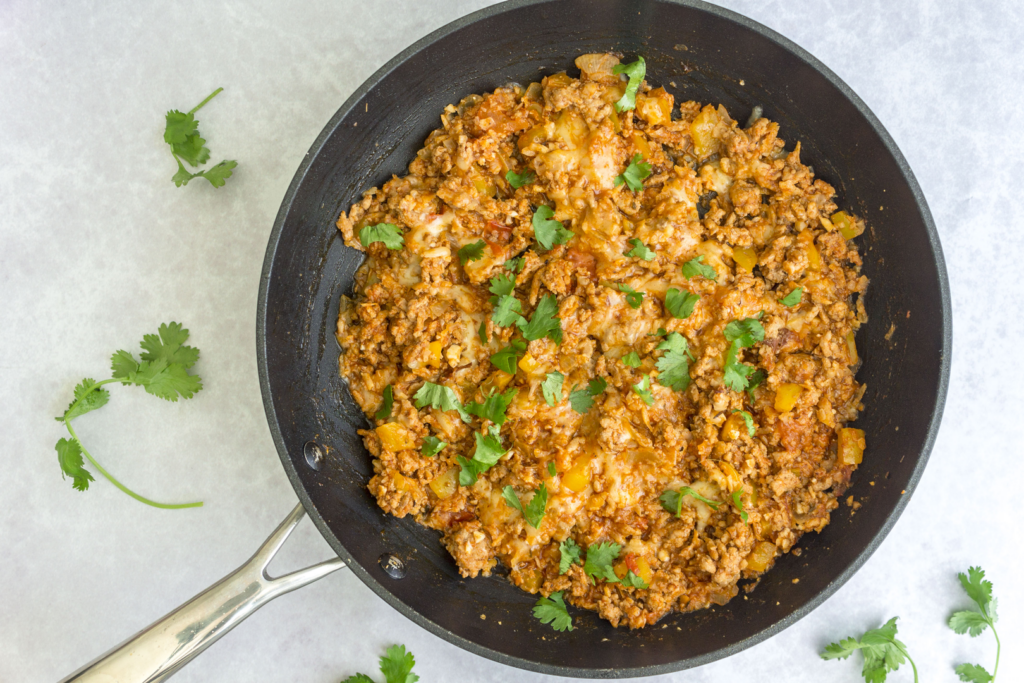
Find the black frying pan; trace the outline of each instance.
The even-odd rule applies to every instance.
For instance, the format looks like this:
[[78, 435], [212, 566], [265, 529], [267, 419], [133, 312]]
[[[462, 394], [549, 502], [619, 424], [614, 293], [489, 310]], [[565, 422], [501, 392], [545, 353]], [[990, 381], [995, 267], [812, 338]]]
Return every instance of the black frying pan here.
[[[562, 676], [621, 677], [665, 673], [699, 665], [733, 654], [773, 635], [807, 614], [852, 576], [878, 546], [905, 507], [925, 465], [940, 421], [949, 372], [951, 316], [947, 279], [938, 238], [922, 193], [896, 145], [864, 103], [826, 67], [788, 40], [744, 17], [700, 2], [555, 0], [550, 2], [511, 1], [462, 18], [417, 42], [380, 69], [347, 100], [316, 140], [289, 187], [270, 238], [260, 289], [257, 328], [260, 379], [270, 428], [288, 476], [307, 511], [333, 549], [372, 590], [410, 619], [458, 646], [509, 665]], [[581, 53], [606, 51], [645, 56], [649, 81], [683, 99], [724, 104], [735, 119], [744, 121], [756, 104], [779, 125], [788, 145], [801, 141], [804, 161], [838, 190], [838, 203], [864, 217], [872, 229], [858, 239], [870, 284], [866, 305], [871, 319], [858, 336], [866, 410], [856, 425], [866, 431], [868, 450], [850, 492], [865, 504], [854, 517], [841, 505], [824, 532], [803, 537], [801, 557], [783, 556], [748, 598], [696, 613], [669, 615], [660, 625], [637, 631], [615, 629], [592, 613], [574, 610], [576, 630], [559, 634], [530, 616], [535, 599], [501, 576], [463, 580], [434, 530], [384, 514], [366, 489], [372, 462], [355, 431], [368, 425], [338, 374], [338, 347], [333, 334], [339, 296], [350, 291], [361, 254], [343, 245], [333, 223], [364, 190], [404, 171], [446, 105], [514, 81], [525, 84], [562, 69], [574, 74], [573, 59]], [[392, 578], [381, 559], [390, 553], [404, 563], [404, 578]]]

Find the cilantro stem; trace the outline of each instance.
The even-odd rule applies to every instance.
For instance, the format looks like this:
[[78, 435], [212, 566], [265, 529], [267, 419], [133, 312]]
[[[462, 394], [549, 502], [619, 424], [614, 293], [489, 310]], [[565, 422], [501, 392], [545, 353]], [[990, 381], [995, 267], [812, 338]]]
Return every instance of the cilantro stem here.
[[193, 114], [199, 110], [204, 106], [218, 94], [224, 89], [219, 87], [198, 105], [188, 112], [188, 114]]
[[[153, 501], [138, 494], [126, 487], [97, 462], [84, 446], [71, 425], [71, 420], [65, 419], [64, 424], [70, 434], [78, 444], [82, 453], [99, 472], [124, 493], [141, 502], [160, 509], [180, 509], [204, 506], [202, 501], [182, 504], [169, 504]], [[107, 384], [124, 381], [118, 378], [113, 378], [98, 382], [87, 389], [69, 408], [65, 415], [75, 407], [90, 393]]]
[[907, 659], [911, 665], [914, 673], [914, 682], [918, 683], [919, 679], [918, 676], [918, 672], [915, 664], [905, 647], [901, 646], [899, 643], [894, 640], [890, 640], [893, 644]]
[[1001, 646], [1000, 640], [998, 634], [994, 625], [994, 621], [986, 615], [988, 623], [991, 628], [997, 644], [997, 654], [991, 680], [995, 681], [998, 670]]

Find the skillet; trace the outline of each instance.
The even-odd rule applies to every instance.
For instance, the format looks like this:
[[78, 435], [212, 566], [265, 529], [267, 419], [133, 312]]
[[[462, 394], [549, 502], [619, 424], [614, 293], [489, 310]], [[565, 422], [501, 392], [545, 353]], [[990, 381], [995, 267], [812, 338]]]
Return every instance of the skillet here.
[[[64, 680], [94, 680], [99, 671], [145, 645], [158, 663], [118, 680], [161, 681], [266, 601], [346, 565], [378, 595], [414, 622], [460, 647], [508, 665], [561, 676], [609, 678], [660, 674], [698, 666], [735, 653], [774, 635], [810, 612], [846, 582], [878, 547], [905, 507], [925, 467], [940, 421], [948, 381], [951, 344], [950, 297], [941, 247], [926, 202], [903, 156], [872, 112], [835, 74], [795, 44], [743, 16], [696, 0], [514, 0], [473, 13], [423, 38], [382, 67], [345, 102], [314, 143], [288, 188], [269, 241], [258, 297], [257, 340], [261, 388], [272, 437], [301, 504], [247, 564], [128, 642]], [[404, 170], [448, 103], [513, 82], [525, 84], [564, 69], [575, 75], [573, 60], [581, 53], [606, 51], [646, 57], [648, 80], [684, 100], [722, 103], [741, 122], [758, 106], [781, 127], [780, 138], [802, 144], [802, 160], [838, 191], [837, 203], [865, 218], [871, 229], [858, 239], [870, 285], [865, 303], [871, 320], [857, 335], [866, 410], [855, 425], [865, 431], [869, 449], [849, 492], [864, 504], [855, 516], [842, 504], [823, 533], [803, 536], [800, 556], [784, 555], [748, 597], [700, 612], [670, 615], [655, 626], [631, 632], [574, 609], [576, 630], [559, 634], [531, 617], [535, 599], [500, 576], [463, 580], [433, 530], [382, 513], [366, 488], [372, 465], [356, 431], [369, 426], [338, 374], [334, 321], [340, 295], [351, 292], [361, 253], [344, 246], [332, 224], [367, 189]], [[305, 511], [340, 558], [288, 576], [271, 580], [263, 568]], [[162, 649], [153, 644], [158, 633], [176, 638]]]

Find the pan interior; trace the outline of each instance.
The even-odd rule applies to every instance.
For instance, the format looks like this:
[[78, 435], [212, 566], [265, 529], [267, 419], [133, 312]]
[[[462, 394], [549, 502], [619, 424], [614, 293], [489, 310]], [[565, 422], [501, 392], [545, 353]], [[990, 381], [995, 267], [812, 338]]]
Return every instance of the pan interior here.
[[[505, 663], [553, 674], [595, 677], [641, 676], [696, 666], [733, 653], [778, 632], [824, 600], [869, 556], [901, 512], [924, 466], [941, 414], [948, 372], [950, 314], [944, 268], [934, 227], [915, 181], [892, 141], [859, 99], [813, 58], [767, 29], [726, 11], [699, 3], [559, 0], [539, 3], [513, 2], [480, 11], [421, 40], [379, 71], [345, 103], [315, 143], [285, 197], [269, 244], [259, 302], [258, 339], [261, 381], [270, 426], [289, 478], [326, 539], [374, 591], [410, 618], [455, 644]], [[365, 190], [404, 170], [448, 103], [513, 82], [525, 84], [564, 69], [575, 75], [574, 57], [605, 50], [646, 57], [649, 83], [666, 87], [679, 100], [721, 103], [741, 122], [758, 104], [778, 124], [788, 147], [800, 140], [803, 160], [838, 190], [837, 202], [864, 217], [872, 229], [858, 240], [871, 284], [866, 303], [871, 320], [858, 334], [866, 410], [856, 425], [867, 432], [868, 451], [850, 492], [865, 505], [854, 515], [842, 504], [824, 531], [801, 539], [802, 556], [784, 555], [749, 596], [699, 613], [671, 615], [655, 626], [631, 632], [576, 610], [575, 631], [558, 634], [530, 616], [535, 599], [500, 576], [463, 580], [434, 531], [384, 514], [366, 489], [372, 465], [356, 431], [368, 425], [339, 376], [333, 330], [339, 296], [349, 291], [362, 255], [344, 246], [333, 227], [338, 215]], [[406, 561], [407, 575], [398, 581], [385, 574], [377, 559], [389, 552]], [[328, 454], [317, 470], [308, 465], [302, 447], [310, 439], [325, 446]]]

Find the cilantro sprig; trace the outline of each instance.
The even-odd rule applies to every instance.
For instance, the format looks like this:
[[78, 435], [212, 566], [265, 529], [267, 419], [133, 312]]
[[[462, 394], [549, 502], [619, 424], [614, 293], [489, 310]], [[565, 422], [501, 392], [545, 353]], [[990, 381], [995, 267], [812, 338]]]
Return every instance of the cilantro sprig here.
[[179, 504], [160, 503], [141, 496], [125, 486], [98, 463], [82, 444], [72, 425], [72, 420], [107, 404], [110, 396], [104, 385], [119, 382], [123, 385], [141, 386], [146, 392], [163, 399], [174, 402], [179, 398], [189, 399], [202, 389], [201, 377], [188, 372], [199, 358], [199, 349], [185, 345], [190, 332], [174, 321], [160, 325], [157, 334], [144, 335], [141, 345], [140, 363], [129, 351], [119, 350], [111, 358], [112, 378], [97, 382], [90, 378], [82, 380], [74, 389], [74, 399], [64, 413], [55, 419], [64, 424], [72, 439], [61, 438], [55, 445], [63, 478], [71, 477], [73, 489], [86, 491], [94, 477], [85, 467], [85, 459], [115, 486], [136, 500], [151, 506], [164, 509], [177, 509], [203, 506], [202, 502]]
[[694, 359], [685, 337], [679, 333], [671, 332], [655, 349], [666, 351], [658, 360], [656, 366], [659, 370], [658, 383], [676, 391], [684, 391], [690, 384], [689, 363]]
[[561, 372], [554, 371], [546, 375], [545, 380], [540, 384], [545, 401], [549, 406], [554, 407], [563, 400], [563, 390], [564, 376]]
[[528, 184], [533, 183], [536, 179], [536, 175], [527, 168], [522, 174], [518, 174], [511, 170], [506, 173], [505, 178], [514, 189], [518, 189]]
[[524, 506], [512, 486], [508, 485], [503, 488], [503, 497], [510, 506], [516, 509], [521, 513], [528, 524], [535, 528], [539, 528], [542, 519], [545, 513], [548, 496], [548, 492], [545, 484], [541, 483], [540, 487], [535, 491], [533, 496], [529, 502]]
[[[420, 680], [418, 675], [411, 672], [415, 664], [414, 656], [402, 645], [393, 645], [386, 650], [386, 654], [380, 658], [379, 668], [385, 679], [385, 683], [415, 683]], [[342, 681], [342, 683], [374, 683], [370, 677], [360, 672]]]
[[985, 668], [975, 664], [959, 664], [954, 670], [962, 681], [973, 683], [990, 683], [995, 680], [998, 669], [1001, 645], [995, 624], [998, 620], [996, 608], [998, 602], [992, 595], [993, 585], [985, 579], [985, 572], [979, 567], [970, 567], [967, 574], [959, 573], [958, 578], [964, 590], [977, 607], [979, 611], [967, 610], [953, 612], [947, 624], [958, 634], [968, 634], [973, 638], [982, 634], [987, 628], [991, 629], [997, 645], [995, 665], [990, 675]]
[[643, 180], [650, 176], [652, 172], [652, 166], [648, 163], [644, 163], [642, 154], [636, 153], [623, 173], [615, 177], [613, 181], [615, 188], [625, 183], [629, 189], [634, 192], [638, 192], [643, 190]]
[[633, 392], [637, 394], [642, 399], [646, 405], [650, 406], [653, 405], [655, 399], [651, 390], [651, 380], [649, 375], [645, 375], [640, 382], [631, 386]]
[[461, 468], [459, 476], [459, 484], [467, 487], [475, 484], [479, 475], [494, 466], [507, 452], [502, 445], [500, 437], [500, 428], [496, 425], [491, 425], [485, 433], [478, 432], [474, 434], [476, 446], [472, 459], [468, 459], [463, 456], [457, 456], [457, 461]]
[[682, 274], [688, 279], [698, 276], [717, 282], [717, 273], [713, 267], [704, 263], [705, 255], [700, 255], [686, 262], [682, 267]]
[[573, 564], [584, 564], [581, 558], [582, 548], [571, 538], [567, 538], [559, 544], [560, 560], [559, 565], [560, 575], [565, 575]]
[[518, 392], [518, 388], [512, 387], [501, 394], [492, 388], [490, 393], [485, 397], [483, 402], [471, 402], [464, 407], [467, 412], [502, 426], [506, 420], [506, 410]]
[[219, 87], [198, 105], [186, 113], [175, 110], [168, 111], [165, 117], [164, 140], [170, 147], [178, 166], [178, 170], [171, 178], [177, 187], [187, 185], [190, 180], [199, 177], [207, 179], [214, 188], [222, 187], [232, 174], [232, 170], [237, 166], [237, 161], [225, 160], [201, 172], [191, 173], [185, 169], [183, 161], [193, 167], [201, 166], [209, 160], [210, 151], [205, 145], [206, 141], [199, 133], [195, 114], [224, 89]]
[[624, 355], [621, 359], [624, 365], [631, 368], [638, 368], [643, 364], [638, 354], [635, 350], [631, 350], [630, 352]]
[[680, 518], [683, 500], [686, 496], [690, 496], [716, 510], [721, 503], [709, 499], [700, 494], [689, 486], [684, 486], [678, 490], [667, 490], [659, 497], [659, 501], [664, 509]]
[[691, 315], [696, 304], [701, 297], [697, 294], [674, 288], [669, 288], [666, 293], [665, 306], [668, 311], [677, 319], [686, 319]]
[[464, 245], [457, 250], [457, 255], [462, 266], [469, 262], [480, 260], [483, 256], [483, 250], [486, 245], [483, 239], [478, 241]]
[[629, 78], [628, 83], [624, 93], [620, 99], [615, 103], [615, 108], [617, 112], [621, 112], [631, 110], [635, 108], [635, 97], [640, 86], [646, 74], [646, 65], [643, 57], [639, 56], [637, 61], [629, 64], [619, 64], [613, 67], [613, 74], [624, 74]]
[[526, 343], [518, 339], [510, 340], [509, 346], [503, 348], [494, 354], [490, 356], [490, 360], [493, 365], [507, 374], [514, 375], [516, 371], [516, 366], [520, 356], [524, 354], [527, 348]]
[[396, 225], [388, 223], [381, 223], [374, 225], [367, 225], [362, 228], [359, 233], [359, 238], [362, 245], [366, 247], [375, 242], [382, 242], [390, 250], [399, 250], [403, 248], [404, 244], [404, 236], [400, 228]]
[[384, 389], [382, 395], [382, 402], [381, 406], [374, 415], [375, 419], [380, 420], [385, 420], [390, 418], [393, 406], [393, 386], [389, 383]]
[[529, 321], [522, 317], [516, 322], [524, 337], [529, 341], [534, 341], [546, 336], [559, 345], [562, 343], [563, 335], [558, 314], [558, 305], [557, 300], [553, 294], [547, 294], [542, 297]]
[[424, 456], [431, 457], [436, 455], [449, 444], [434, 436], [426, 436], [421, 448], [421, 452]]
[[591, 545], [587, 549], [584, 570], [585, 574], [590, 577], [592, 583], [596, 583], [596, 579], [600, 578], [610, 583], [616, 583], [620, 581], [613, 571], [612, 564], [621, 551], [621, 545], [611, 542], [604, 542]]
[[573, 630], [572, 618], [568, 613], [567, 607], [562, 596], [563, 592], [559, 591], [551, 594], [548, 598], [542, 597], [538, 600], [533, 609], [534, 616], [544, 624], [549, 624], [557, 631]]
[[650, 249], [638, 238], [632, 238], [626, 241], [632, 248], [623, 252], [623, 256], [640, 258], [645, 261], [652, 261], [655, 257], [655, 252]]
[[748, 388], [749, 382], [755, 371], [755, 367], [739, 362], [739, 353], [741, 349], [751, 347], [756, 343], [764, 340], [764, 329], [757, 317], [753, 317], [730, 322], [724, 329], [724, 336], [731, 344], [727, 352], [723, 369], [723, 380], [727, 387], [735, 391], [742, 391]]
[[802, 297], [803, 289], [802, 287], [797, 287], [779, 301], [781, 304], [787, 307], [792, 307], [800, 303]]
[[896, 616], [880, 627], [865, 632], [859, 640], [851, 637], [828, 645], [820, 655], [824, 660], [845, 659], [860, 649], [864, 659], [862, 674], [867, 683], [884, 683], [889, 672], [898, 670], [899, 666], [909, 661], [913, 670], [915, 683], [918, 681], [918, 671], [904, 644], [896, 638], [897, 633]]
[[630, 286], [624, 283], [616, 286], [615, 288], [626, 295], [625, 297], [628, 305], [634, 309], [639, 309], [642, 305], [644, 294], [644, 292], [637, 291]]
[[749, 437], [753, 438], [756, 432], [756, 429], [754, 424], [753, 417], [749, 412], [742, 410], [733, 410], [732, 413], [739, 413], [744, 421]]
[[456, 410], [462, 419], [466, 424], [470, 422], [469, 415], [458, 396], [452, 388], [427, 381], [422, 386], [414, 395], [415, 404], [417, 408], [430, 407], [444, 411]]

